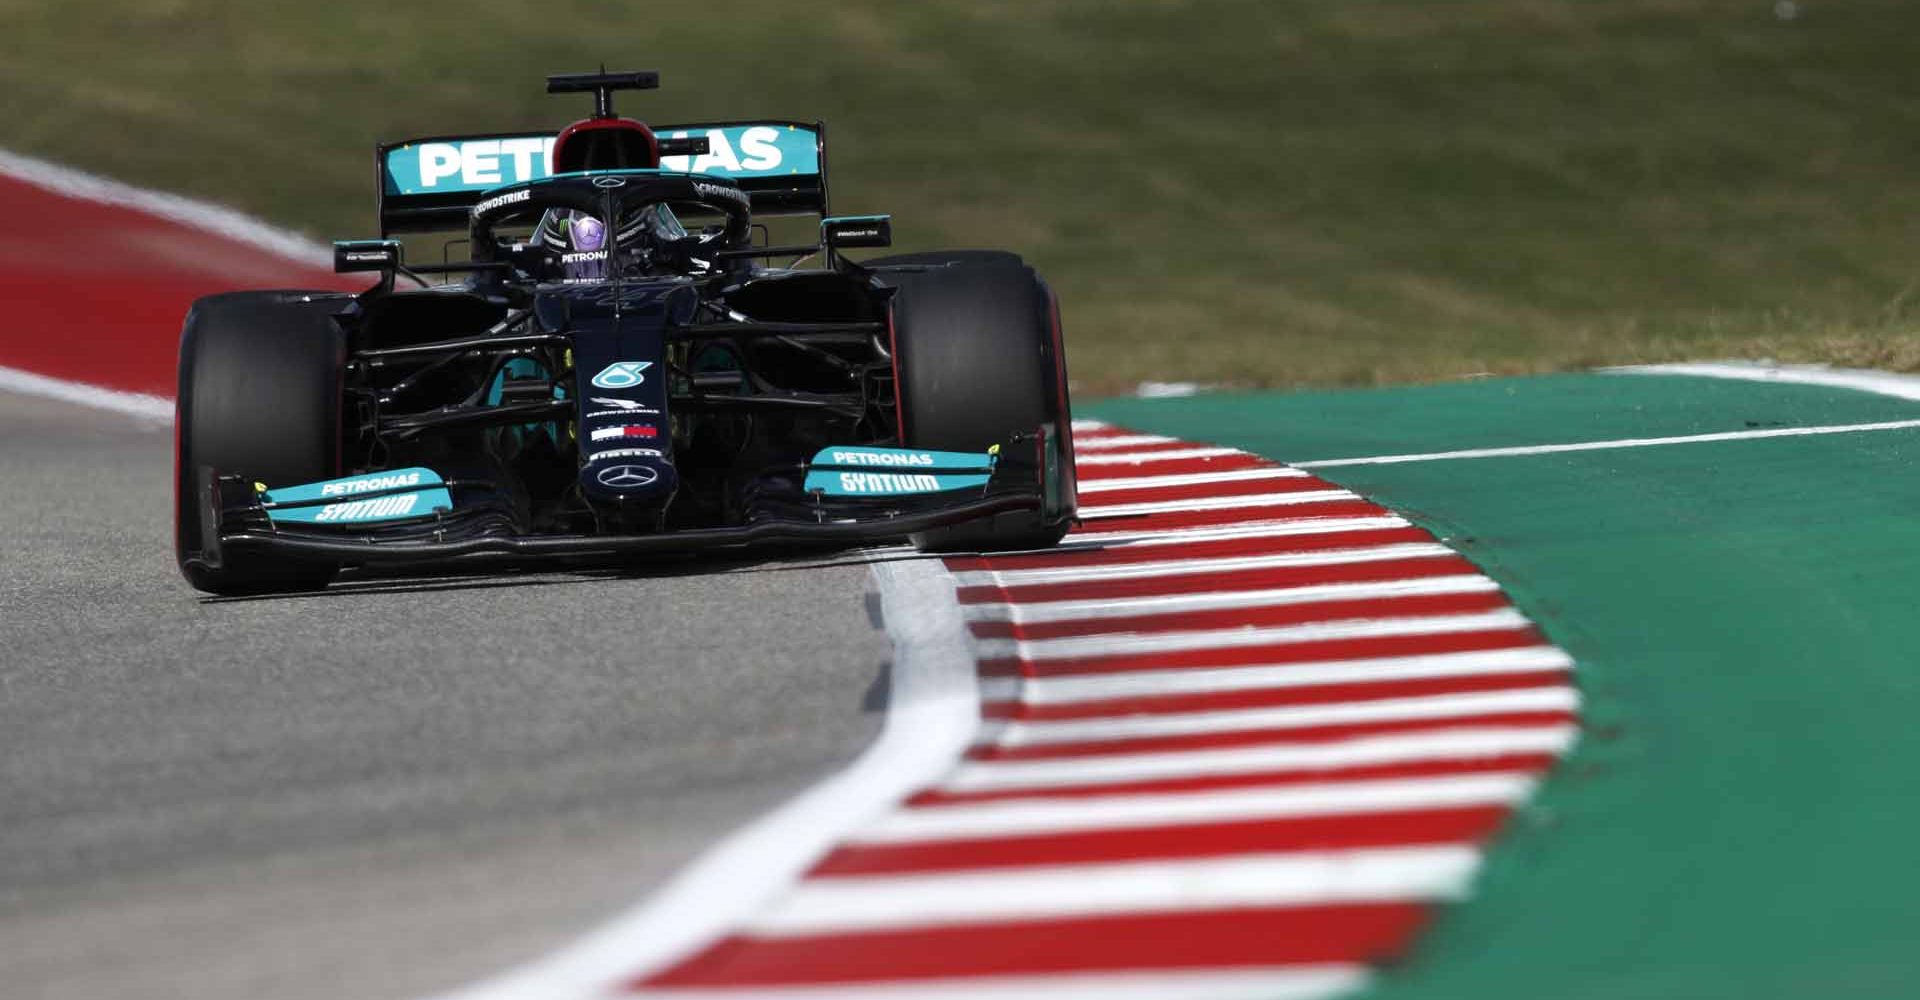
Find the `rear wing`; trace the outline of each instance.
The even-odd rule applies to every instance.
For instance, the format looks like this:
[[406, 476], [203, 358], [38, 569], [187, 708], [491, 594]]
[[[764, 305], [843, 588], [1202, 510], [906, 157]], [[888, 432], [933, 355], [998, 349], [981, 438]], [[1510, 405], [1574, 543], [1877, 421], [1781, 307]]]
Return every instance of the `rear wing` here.
[[[418, 138], [376, 147], [377, 211], [382, 239], [395, 232], [443, 231], [463, 228], [480, 195], [491, 188], [548, 177], [556, 132], [523, 132]], [[667, 151], [677, 146], [697, 149], [704, 138], [706, 152], [661, 156], [662, 169], [713, 174], [733, 179], [749, 194], [754, 212], [761, 215], [829, 215], [824, 123], [784, 121], [745, 121], [662, 126], [655, 129]]]

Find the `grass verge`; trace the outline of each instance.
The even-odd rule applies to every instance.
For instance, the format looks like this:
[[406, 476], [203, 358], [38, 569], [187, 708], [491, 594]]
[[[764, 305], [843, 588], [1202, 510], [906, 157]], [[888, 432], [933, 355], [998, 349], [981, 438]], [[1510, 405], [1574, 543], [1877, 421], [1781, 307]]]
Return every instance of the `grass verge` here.
[[665, 88], [622, 105], [653, 120], [757, 115], [825, 118], [831, 126], [837, 209], [894, 212], [901, 248], [1001, 245], [1026, 253], [1063, 292], [1076, 377], [1094, 393], [1165, 378], [1264, 386], [1373, 383], [1724, 355], [1920, 367], [1920, 188], [1920, 78], [1911, 53], [1920, 7], [1902, 0], [1611, 0], [1607, 2], [1362, 0], [1344, 2], [987, 0], [933, 3], [611, 5], [582, 2], [422, 4], [121, 0], [82, 5], [0, 0], [0, 28], [8, 39], [0, 144], [136, 182], [227, 202], [328, 239], [371, 230], [370, 145], [378, 139], [447, 131], [554, 126], [578, 114], [580, 101], [545, 96], [543, 73], [608, 66], [661, 68]]

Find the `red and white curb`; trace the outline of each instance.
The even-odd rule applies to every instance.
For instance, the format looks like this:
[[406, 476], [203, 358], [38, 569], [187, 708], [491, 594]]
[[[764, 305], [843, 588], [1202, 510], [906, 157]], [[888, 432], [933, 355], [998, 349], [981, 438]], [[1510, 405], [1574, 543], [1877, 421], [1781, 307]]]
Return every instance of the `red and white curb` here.
[[1465, 896], [1486, 842], [1576, 737], [1578, 700], [1567, 654], [1547, 643], [1486, 576], [1411, 522], [1321, 479], [1243, 452], [1077, 422], [1084, 524], [1055, 551], [947, 560], [978, 669], [981, 724], [956, 762], [875, 817], [854, 824], [791, 884], [762, 899], [714, 941], [626, 979], [614, 992], [643, 997], [1264, 998], [1333, 996], [1361, 985], [1369, 965], [1402, 952], [1434, 903]]

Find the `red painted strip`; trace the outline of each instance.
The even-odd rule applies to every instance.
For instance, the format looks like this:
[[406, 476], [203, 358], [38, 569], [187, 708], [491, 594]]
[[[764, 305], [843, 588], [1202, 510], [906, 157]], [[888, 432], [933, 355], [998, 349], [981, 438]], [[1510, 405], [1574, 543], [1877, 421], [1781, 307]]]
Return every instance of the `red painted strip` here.
[[1351, 683], [1158, 696], [1056, 704], [1037, 704], [1021, 701], [995, 701], [982, 704], [982, 718], [1016, 721], [1053, 721], [1256, 708], [1352, 703], [1386, 699], [1566, 686], [1567, 674], [1561, 671], [1414, 679], [1372, 683]]
[[1184, 559], [1227, 558], [1300, 552], [1366, 548], [1394, 544], [1430, 542], [1433, 538], [1421, 528], [1410, 527], [1341, 531], [1293, 535], [1235, 537], [1196, 540], [1174, 544], [1083, 543], [1086, 547], [1076, 547], [1070, 538], [1057, 550], [978, 557], [952, 557], [947, 560], [948, 569], [955, 572], [989, 570], [1008, 571], [1034, 569], [1086, 567]]
[[1544, 711], [1482, 714], [1444, 718], [1400, 720], [1284, 729], [1248, 729], [1173, 736], [1143, 737], [1008, 747], [992, 744], [979, 745], [968, 751], [967, 758], [975, 760], [1034, 760], [1254, 746], [1322, 742], [1389, 733], [1414, 732], [1463, 727], [1549, 725], [1565, 725], [1577, 722], [1577, 715], [1569, 711]]
[[1109, 783], [971, 791], [924, 790], [908, 799], [909, 806], [932, 806], [1012, 800], [1052, 800], [1136, 794], [1160, 794], [1315, 783], [1450, 776], [1455, 775], [1539, 771], [1551, 766], [1555, 759], [1551, 754], [1505, 754], [1476, 758], [1432, 760], [1392, 764], [1213, 775], [1196, 777]]
[[1472, 564], [1454, 555], [1301, 566], [1287, 566], [1103, 579], [997, 585], [968, 585], [955, 589], [962, 603], [995, 602], [1014, 604], [1161, 596], [1170, 593], [1198, 593], [1273, 589], [1321, 584], [1389, 581], [1477, 573]]
[[1362, 904], [1341, 906], [1242, 909], [950, 926], [900, 931], [773, 938], [730, 936], [662, 974], [631, 983], [630, 989], [742, 987], [977, 976], [1249, 966], [1382, 960], [1399, 954], [1424, 918], [1424, 907], [1408, 904]]
[[1212, 857], [1242, 853], [1357, 849], [1476, 841], [1496, 831], [1509, 814], [1506, 806], [1482, 806], [1182, 825], [1115, 831], [1081, 831], [1022, 836], [889, 844], [856, 844], [839, 847], [820, 862], [807, 877], [893, 874], [1009, 867], [1116, 862], [1185, 857]]
[[1406, 617], [1495, 610], [1509, 606], [1503, 594], [1491, 591], [1477, 593], [1418, 595], [1384, 598], [1329, 600], [1259, 607], [1243, 607], [1042, 622], [976, 621], [968, 623], [973, 635], [985, 639], [1041, 640], [1104, 635], [1116, 636], [1253, 627], [1270, 627], [1349, 620]]
[[1306, 517], [1370, 517], [1387, 515], [1389, 511], [1367, 501], [1337, 499], [1275, 507], [1249, 508], [1240, 507], [1211, 510], [1186, 510], [1161, 513], [1112, 516], [1088, 515], [1083, 522], [1089, 530], [1103, 532], [1130, 531], [1165, 531], [1238, 524], [1267, 516]]
[[1090, 463], [1085, 460], [1095, 457], [1095, 453], [1087, 453], [1076, 465], [1077, 479], [1082, 482], [1104, 479], [1137, 477], [1147, 475], [1163, 475], [1229, 471], [1253, 468], [1278, 468], [1278, 463], [1249, 454], [1241, 453], [1202, 458], [1148, 458], [1138, 462]]

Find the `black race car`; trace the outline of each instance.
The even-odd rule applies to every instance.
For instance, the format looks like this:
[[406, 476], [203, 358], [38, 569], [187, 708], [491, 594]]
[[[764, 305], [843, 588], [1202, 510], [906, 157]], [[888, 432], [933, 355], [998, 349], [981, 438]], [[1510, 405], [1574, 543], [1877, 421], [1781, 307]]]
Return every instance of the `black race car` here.
[[[555, 134], [437, 137], [378, 147], [380, 239], [336, 243], [335, 269], [378, 276], [364, 294], [262, 290], [206, 297], [189, 311], [181, 340], [177, 438], [177, 554], [191, 585], [218, 594], [324, 587], [343, 567], [495, 558], [609, 557], [782, 542], [869, 543], [910, 537], [925, 551], [1023, 550], [1057, 543], [1076, 512], [1069, 407], [1057, 302], [1047, 285], [1012, 252], [968, 250], [849, 260], [843, 250], [890, 245], [890, 218], [829, 214], [824, 126], [816, 122], [725, 122], [654, 129], [612, 113], [614, 91], [657, 87], [657, 73], [550, 76], [548, 91], [593, 93], [596, 114]], [[395, 234], [466, 229], [467, 261], [411, 266]], [[819, 216], [818, 242], [770, 246], [760, 217]]]

